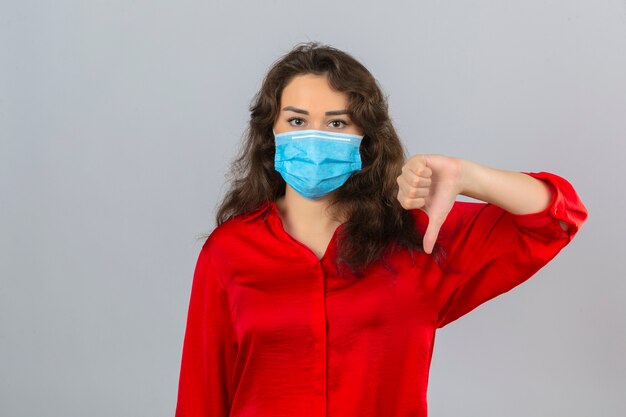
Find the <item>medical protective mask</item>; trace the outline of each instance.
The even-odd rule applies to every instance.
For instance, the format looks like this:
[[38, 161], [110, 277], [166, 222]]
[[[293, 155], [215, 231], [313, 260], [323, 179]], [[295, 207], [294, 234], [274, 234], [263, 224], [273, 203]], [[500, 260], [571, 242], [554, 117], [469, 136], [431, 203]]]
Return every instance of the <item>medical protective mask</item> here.
[[361, 169], [362, 167], [359, 149], [363, 136], [352, 134], [340, 133], [315, 130], [299, 130], [286, 132], [278, 134], [274, 132], [276, 149], [274, 162], [276, 171], [280, 173], [284, 180], [301, 195], [310, 199], [317, 199], [333, 191], [345, 183], [352, 173]]

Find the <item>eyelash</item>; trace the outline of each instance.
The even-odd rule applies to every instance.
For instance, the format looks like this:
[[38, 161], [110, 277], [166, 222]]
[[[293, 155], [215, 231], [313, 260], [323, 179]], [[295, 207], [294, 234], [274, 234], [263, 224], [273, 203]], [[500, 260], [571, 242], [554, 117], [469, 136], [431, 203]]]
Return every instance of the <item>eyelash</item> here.
[[[331, 120], [329, 123], [339, 122], [343, 123], [343, 127], [345, 127], [349, 125], [350, 124], [345, 121], [340, 119], [333, 119], [335, 120]], [[287, 121], [290, 125], [293, 120], [300, 120], [304, 121], [304, 119], [297, 117], [291, 117], [293, 118], [289, 118]]]

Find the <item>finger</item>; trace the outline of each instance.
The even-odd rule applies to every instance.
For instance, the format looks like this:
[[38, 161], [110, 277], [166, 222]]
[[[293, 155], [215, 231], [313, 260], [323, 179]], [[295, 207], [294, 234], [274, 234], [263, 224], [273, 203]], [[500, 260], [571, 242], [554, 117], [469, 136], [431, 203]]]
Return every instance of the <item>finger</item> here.
[[411, 188], [426, 187], [430, 187], [432, 183], [432, 179], [425, 177], [421, 177], [416, 175], [412, 172], [408, 170], [408, 173], [404, 173], [398, 177], [397, 176], [397, 181], [400, 186], [406, 188], [404, 189]]
[[438, 235], [440, 229], [442, 224], [443, 223], [439, 217], [434, 217], [431, 219], [429, 221], [426, 232], [424, 236], [423, 245], [426, 253], [431, 254]]
[[409, 198], [422, 198], [427, 197], [430, 193], [430, 188], [426, 187], [419, 187], [417, 188], [409, 188], [408, 191], [405, 191], [405, 195]]
[[416, 159], [410, 161], [405, 165], [406, 169], [410, 171], [414, 175], [428, 178], [432, 176], [432, 169], [426, 165], [425, 161]]
[[399, 200], [401, 204], [405, 209], [409, 210], [416, 209], [424, 207], [425, 203], [425, 199], [423, 198], [414, 198], [401, 197]]
[[397, 180], [399, 191], [403, 193], [407, 198], [425, 197], [430, 194], [430, 187], [425, 185], [417, 187], [409, 186], [404, 180], [399, 177]]
[[419, 177], [419, 175], [417, 175], [417, 169], [413, 168], [408, 164], [405, 164], [402, 168], [400, 177], [405, 180], [408, 184], [412, 183], [415, 179]]
[[421, 197], [411, 197], [406, 194], [401, 188], [398, 192], [397, 198], [400, 203], [402, 207], [408, 210], [423, 207], [425, 204], [425, 198]]

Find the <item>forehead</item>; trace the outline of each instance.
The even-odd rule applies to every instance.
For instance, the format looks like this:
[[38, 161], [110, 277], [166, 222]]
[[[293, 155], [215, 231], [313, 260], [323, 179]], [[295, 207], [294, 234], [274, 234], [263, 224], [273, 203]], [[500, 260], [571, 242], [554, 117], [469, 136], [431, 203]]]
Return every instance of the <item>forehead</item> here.
[[348, 102], [348, 97], [346, 93], [340, 92], [332, 89], [325, 75], [304, 74], [295, 76], [284, 88], [281, 97], [281, 108], [290, 105], [313, 111], [317, 109], [322, 110], [338, 110], [347, 108]]

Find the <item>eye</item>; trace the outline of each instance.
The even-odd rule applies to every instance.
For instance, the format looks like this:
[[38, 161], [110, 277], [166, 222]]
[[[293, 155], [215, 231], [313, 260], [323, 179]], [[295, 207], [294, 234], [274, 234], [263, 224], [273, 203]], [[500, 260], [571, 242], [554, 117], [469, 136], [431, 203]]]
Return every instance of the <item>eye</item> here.
[[[304, 124], [304, 119], [295, 117], [293, 117], [287, 120], [287, 121], [290, 125], [295, 126], [302, 126], [303, 122]], [[293, 122], [298, 122], [296, 123], [291, 123]]]
[[337, 128], [341, 128], [347, 126], [347, 122], [337, 119], [338, 120], [333, 120], [329, 123], [331, 123], [333, 127]]

